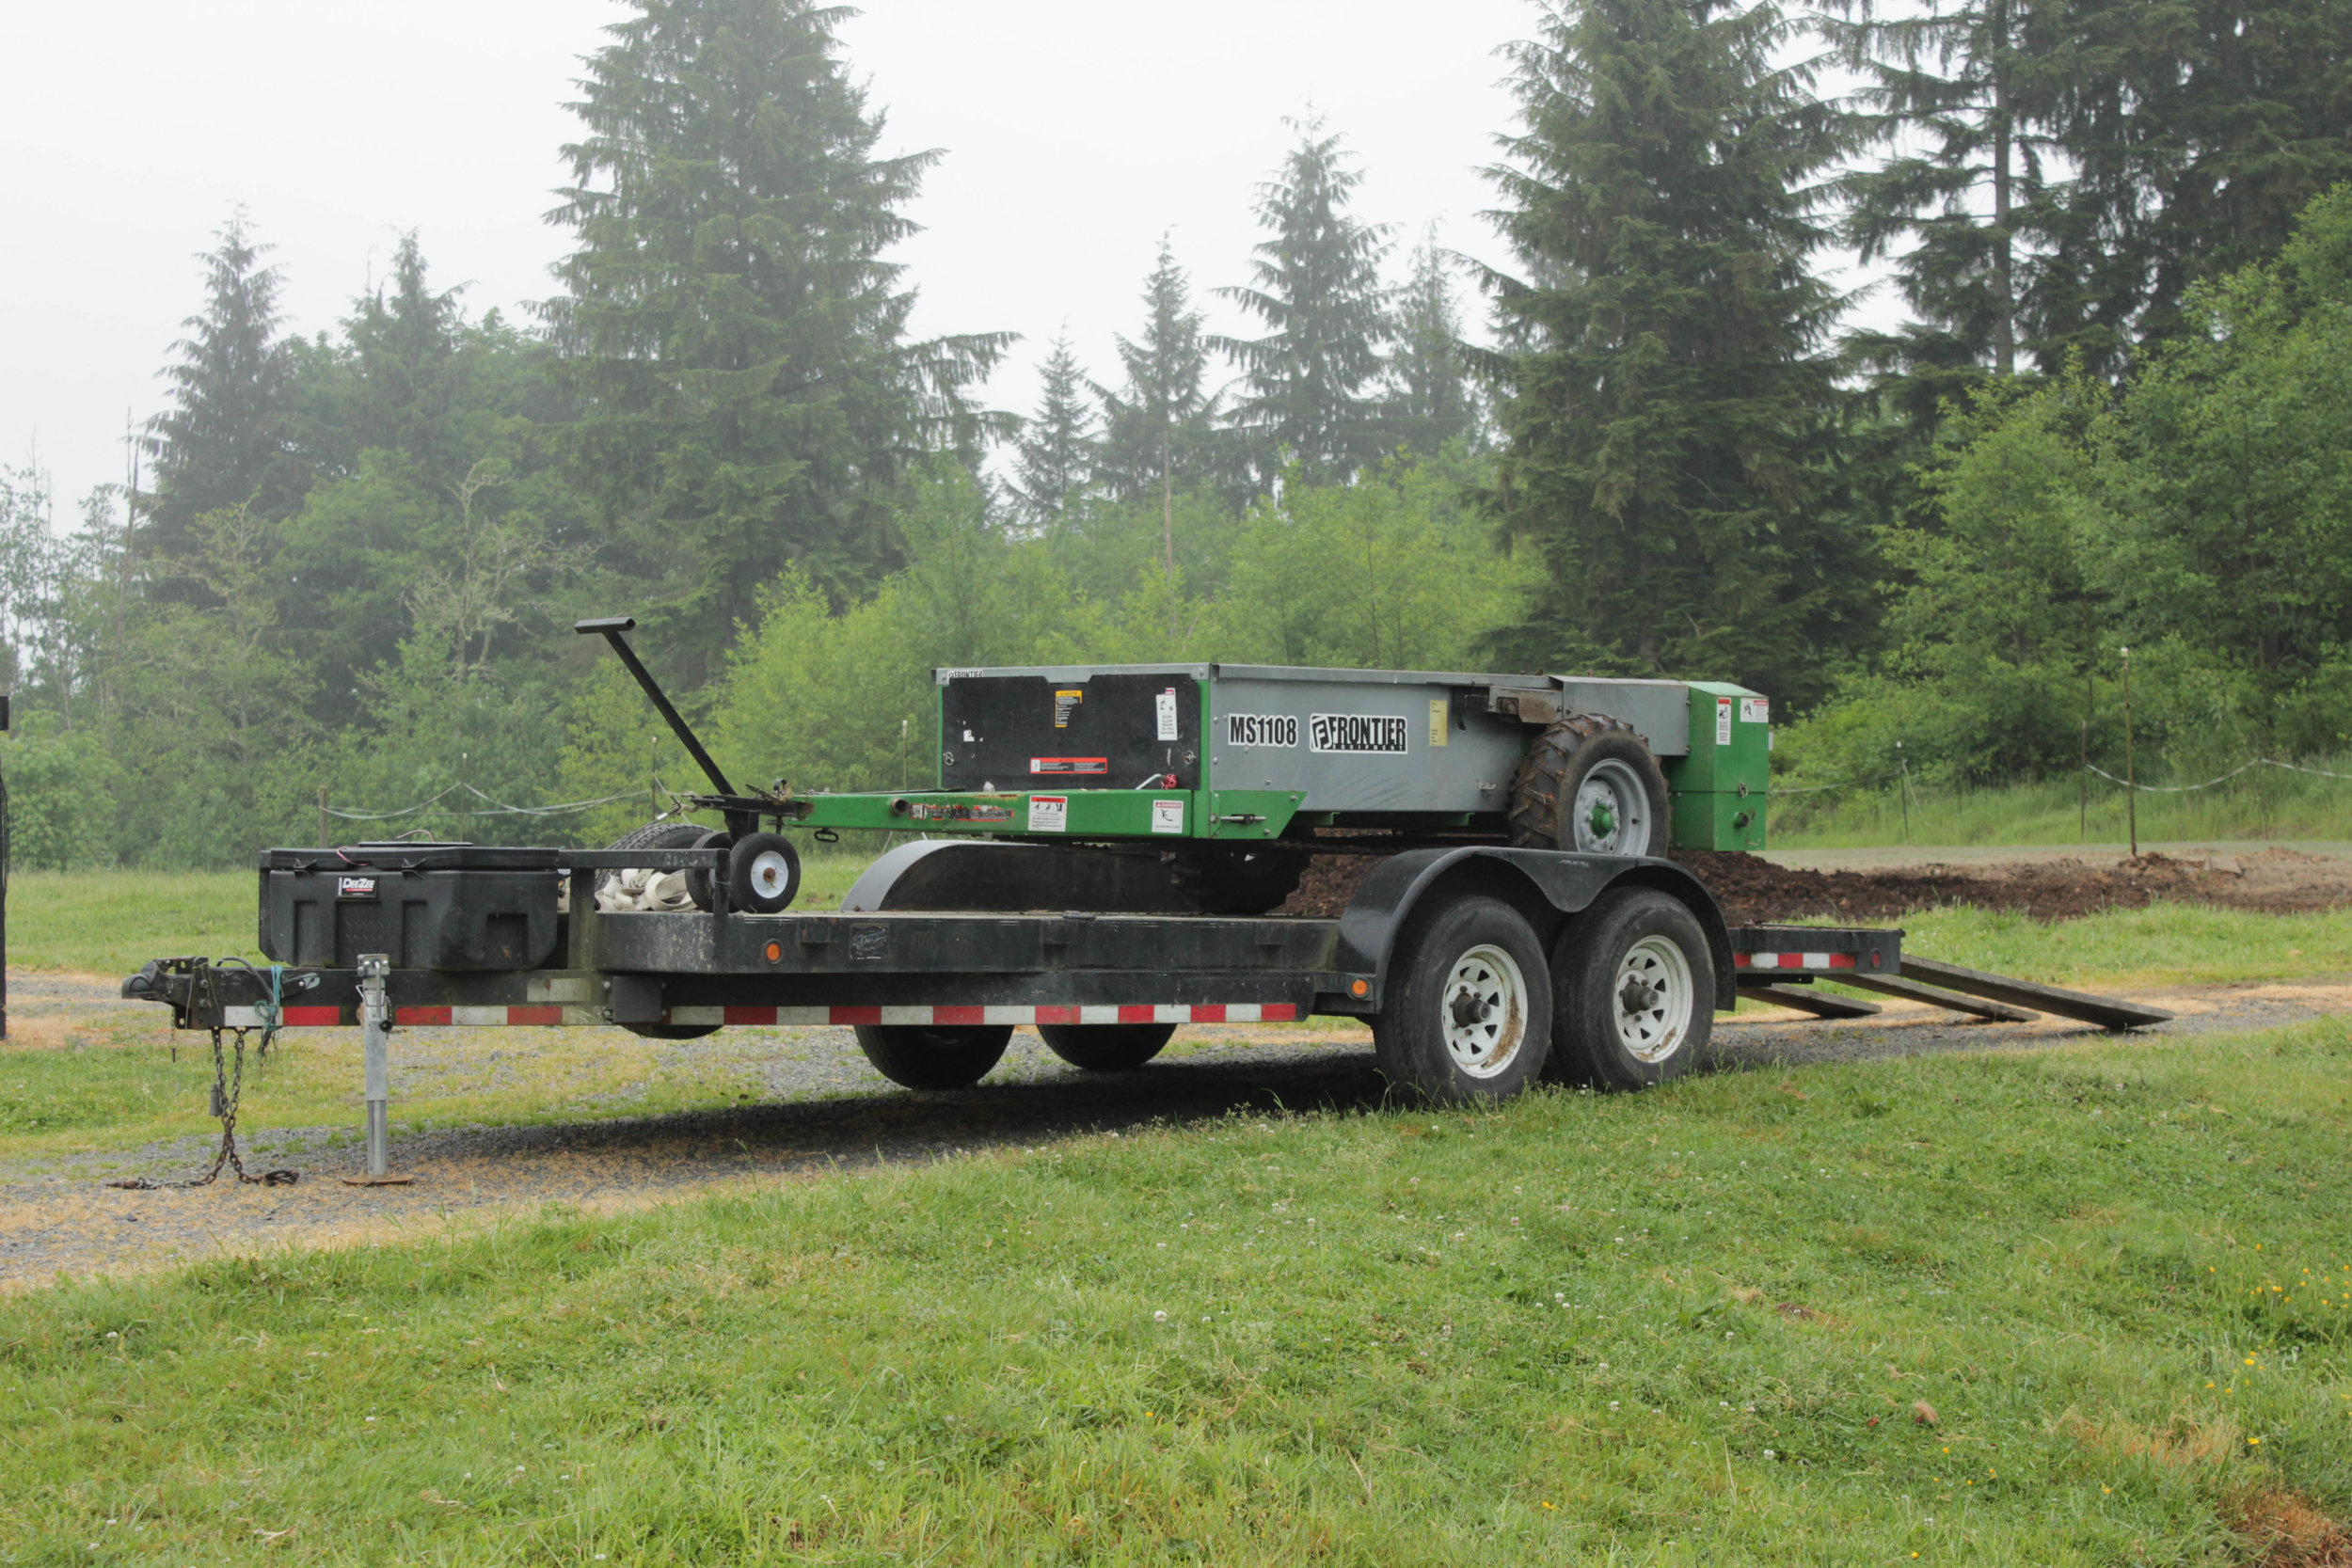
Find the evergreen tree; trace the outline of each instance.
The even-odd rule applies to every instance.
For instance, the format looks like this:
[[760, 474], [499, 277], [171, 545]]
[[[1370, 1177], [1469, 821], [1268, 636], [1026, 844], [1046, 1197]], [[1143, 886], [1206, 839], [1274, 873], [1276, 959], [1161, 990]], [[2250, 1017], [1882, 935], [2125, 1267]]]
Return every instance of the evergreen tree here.
[[2043, 307], [2054, 326], [2083, 323], [2081, 351], [2093, 369], [2109, 368], [2133, 339], [2169, 339], [2194, 323], [2181, 309], [2192, 284], [2278, 255], [2307, 203], [2352, 176], [2352, 0], [2075, 0], [2080, 53], [2097, 68], [2066, 72], [2058, 108], [2059, 133], [2079, 168], [2067, 206], [2068, 233], [2057, 277], [2065, 287]]
[[1503, 143], [1517, 162], [1493, 171], [1508, 203], [1499, 218], [1528, 276], [1488, 275], [1506, 347], [1495, 359], [1504, 448], [1489, 506], [1506, 527], [1544, 552], [1549, 579], [1498, 652], [1557, 668], [1737, 679], [1799, 703], [1821, 690], [1824, 654], [1852, 635], [1847, 621], [1866, 587], [1826, 483], [1834, 367], [1819, 349], [1839, 302], [1806, 266], [1827, 236], [1815, 219], [1819, 178], [1852, 142], [1844, 119], [1808, 95], [1806, 70], [1772, 63], [1789, 30], [1770, 8], [1736, 8], [1713, 0], [1579, 0], [1548, 12], [1539, 38], [1515, 50], [1523, 130]]
[[910, 341], [905, 329], [915, 297], [882, 253], [915, 229], [901, 213], [937, 152], [877, 157], [883, 121], [841, 62], [833, 30], [844, 12], [805, 0], [633, 0], [631, 16], [609, 28], [613, 41], [589, 58], [579, 112], [588, 135], [564, 150], [575, 178], [553, 219], [576, 230], [579, 245], [558, 270], [568, 293], [556, 306], [565, 383], [581, 404], [575, 434], [579, 471], [612, 520], [637, 523], [649, 558], [671, 552], [685, 580], [664, 626], [696, 675], [756, 606], [756, 588], [794, 562], [836, 598], [860, 593], [898, 560], [891, 499], [912, 459], [946, 440], [973, 445], [983, 424], [964, 398], [1008, 341], [1001, 334]]
[[2029, 321], [2037, 261], [2050, 252], [2060, 220], [2063, 185], [2047, 172], [2058, 149], [2050, 133], [2059, 76], [2083, 65], [2065, 34], [2065, 6], [2028, 0], [1970, 0], [1883, 16], [1865, 0], [1824, 26], [1852, 67], [1867, 72], [1871, 132], [1894, 155], [1846, 177], [1845, 236], [1866, 264], [1887, 259], [1915, 320], [1892, 333], [1855, 333], [1851, 351], [1881, 372], [1881, 385], [1919, 430], [1931, 430], [1940, 408], [1987, 372], [2010, 375], [2042, 344]]
[[1067, 501], [1088, 483], [1097, 461], [1093, 414], [1082, 394], [1083, 376], [1066, 336], [1057, 338], [1042, 370], [1043, 383], [1037, 415], [1027, 422], [1015, 451], [1013, 493], [1021, 508], [1034, 523], [1049, 524], [1060, 518]]
[[1383, 411], [1384, 439], [1432, 456], [1447, 442], [1470, 436], [1477, 420], [1477, 408], [1463, 352], [1460, 322], [1444, 257], [1438, 252], [1433, 230], [1412, 253], [1410, 277], [1397, 298], [1396, 344], [1388, 360], [1389, 389]]
[[380, 287], [359, 301], [357, 315], [345, 325], [355, 385], [352, 404], [341, 421], [343, 436], [358, 449], [405, 451], [436, 484], [450, 482], [466, 464], [450, 423], [465, 401], [465, 333], [456, 290], [436, 293], [428, 286], [428, 270], [415, 231], [404, 234], [396, 252], [389, 289]]
[[1128, 502], [1156, 501], [1163, 510], [1163, 563], [1172, 573], [1175, 567], [1174, 521], [1177, 493], [1218, 479], [1213, 425], [1217, 403], [1203, 388], [1208, 356], [1200, 314], [1191, 309], [1188, 278], [1175, 261], [1168, 239], [1164, 235], [1143, 295], [1148, 315], [1140, 341], [1116, 339], [1127, 385], [1118, 392], [1095, 386], [1105, 410], [1101, 476], [1116, 497]]
[[1377, 454], [1379, 434], [1375, 399], [1366, 390], [1381, 372], [1380, 348], [1392, 335], [1377, 269], [1387, 248], [1384, 227], [1360, 224], [1346, 210], [1362, 173], [1350, 166], [1337, 134], [1325, 135], [1320, 119], [1286, 121], [1300, 137], [1275, 178], [1261, 186], [1257, 217], [1272, 237], [1254, 246], [1254, 285], [1217, 291], [1273, 329], [1259, 339], [1215, 338], [1211, 344], [1241, 366], [1243, 392], [1232, 419], [1247, 438], [1261, 486], [1267, 486], [1291, 464], [1309, 481], [1344, 480]]
[[[167, 369], [173, 405], [151, 422], [146, 444], [156, 459], [157, 483], [140, 542], [140, 554], [176, 563], [196, 552], [195, 522], [208, 513], [243, 507], [263, 520], [282, 516], [301, 499], [303, 471], [289, 451], [289, 420], [293, 401], [290, 351], [280, 339], [279, 274], [260, 261], [266, 248], [251, 240], [241, 212], [221, 228], [218, 246], [205, 257], [207, 298], [203, 310], [183, 322], [189, 335], [172, 346], [180, 361]], [[158, 572], [160, 593], [175, 599], [202, 594], [197, 581], [167, 565]]]

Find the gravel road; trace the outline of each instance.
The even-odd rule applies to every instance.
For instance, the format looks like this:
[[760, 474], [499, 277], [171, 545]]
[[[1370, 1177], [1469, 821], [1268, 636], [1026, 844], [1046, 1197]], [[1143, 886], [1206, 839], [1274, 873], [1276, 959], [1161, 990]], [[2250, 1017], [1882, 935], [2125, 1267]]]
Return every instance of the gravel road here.
[[[215, 1255], [431, 1237], [557, 1204], [590, 1212], [631, 1209], [732, 1184], [821, 1179], [840, 1171], [1112, 1132], [1157, 1121], [1191, 1122], [1238, 1112], [1366, 1107], [1381, 1101], [1367, 1031], [1233, 1025], [1186, 1027], [1166, 1056], [1136, 1074], [1094, 1076], [1067, 1068], [1025, 1030], [989, 1080], [967, 1091], [917, 1097], [888, 1084], [867, 1068], [848, 1029], [726, 1032], [665, 1048], [709, 1065], [747, 1069], [765, 1085], [765, 1101], [678, 1114], [517, 1127], [456, 1128], [395, 1138], [393, 1168], [416, 1176], [410, 1186], [359, 1188], [338, 1180], [361, 1168], [350, 1127], [266, 1133], [247, 1164], [298, 1167], [298, 1184], [131, 1192], [102, 1185], [126, 1169], [166, 1177], [202, 1168], [211, 1151], [202, 1140], [40, 1159], [0, 1159], [0, 1289], [31, 1287], [60, 1276], [137, 1272]], [[1946, 1011], [1889, 1000], [1879, 1018], [1837, 1024], [1775, 1012], [1718, 1021], [1708, 1070], [1751, 1070], [1940, 1052], [2048, 1049], [2099, 1034], [2058, 1020], [2018, 1026], [1963, 1022]], [[2145, 994], [2182, 1016], [2153, 1032], [2169, 1035], [2267, 1027], [2352, 1009], [2352, 986], [2331, 979]], [[531, 1032], [418, 1028], [394, 1034], [394, 1097], [471, 1053], [523, 1049]], [[44, 1013], [121, 1007], [94, 978], [11, 975], [11, 1012], [38, 1031]]]

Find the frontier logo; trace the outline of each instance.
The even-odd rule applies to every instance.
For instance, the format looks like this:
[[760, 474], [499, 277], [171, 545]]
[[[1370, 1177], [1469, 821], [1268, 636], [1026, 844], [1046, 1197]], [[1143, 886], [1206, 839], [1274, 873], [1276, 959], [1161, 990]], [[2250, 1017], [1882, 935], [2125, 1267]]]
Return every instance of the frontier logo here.
[[1406, 719], [1398, 716], [1346, 714], [1314, 714], [1309, 720], [1310, 749], [1316, 753], [1404, 754], [1407, 752], [1408, 724]]

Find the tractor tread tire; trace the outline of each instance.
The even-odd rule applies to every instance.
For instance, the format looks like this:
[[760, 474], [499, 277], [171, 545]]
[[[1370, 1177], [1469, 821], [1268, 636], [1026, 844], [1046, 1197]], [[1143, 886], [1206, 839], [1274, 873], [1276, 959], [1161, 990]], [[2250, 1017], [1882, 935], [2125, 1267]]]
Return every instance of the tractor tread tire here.
[[1574, 850], [1574, 827], [1567, 819], [1591, 748], [1597, 746], [1637, 766], [1651, 797], [1652, 824], [1647, 845], [1636, 852], [1649, 856], [1664, 855], [1668, 847], [1670, 800], [1663, 774], [1646, 745], [1629, 725], [1602, 714], [1566, 713], [1544, 729], [1531, 745], [1515, 776], [1507, 819], [1510, 844], [1514, 847]]

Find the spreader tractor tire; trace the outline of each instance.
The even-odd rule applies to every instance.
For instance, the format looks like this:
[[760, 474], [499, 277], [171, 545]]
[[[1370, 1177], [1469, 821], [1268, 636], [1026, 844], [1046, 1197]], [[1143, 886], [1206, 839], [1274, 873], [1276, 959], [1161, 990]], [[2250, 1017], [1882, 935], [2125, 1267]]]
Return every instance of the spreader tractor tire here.
[[854, 1031], [859, 1045], [875, 1069], [897, 1084], [914, 1090], [937, 1091], [969, 1087], [986, 1075], [1005, 1054], [1012, 1032], [1009, 1025], [946, 1026], [859, 1024]]
[[1715, 982], [1709, 945], [1699, 921], [1683, 902], [1652, 888], [1619, 888], [1605, 894], [1567, 927], [1551, 958], [1554, 1032], [1549, 1077], [1610, 1089], [1639, 1089], [1661, 1084], [1687, 1071], [1710, 1042]]
[[1171, 1023], [1088, 1024], [1039, 1024], [1038, 1031], [1047, 1047], [1064, 1061], [1083, 1070], [1101, 1072], [1131, 1071], [1140, 1068], [1159, 1053], [1170, 1039], [1177, 1026]]
[[1669, 797], [1662, 770], [1640, 736], [1628, 726], [1603, 716], [1569, 713], [1549, 725], [1530, 747], [1514, 781], [1508, 821], [1513, 846], [1610, 855], [1663, 856], [1669, 843]]
[[1501, 900], [1479, 896], [1450, 901], [1416, 919], [1400, 939], [1390, 965], [1391, 987], [1374, 1026], [1376, 1061], [1391, 1084], [1412, 1097], [1440, 1104], [1505, 1100], [1537, 1081], [1551, 1043], [1551, 985], [1541, 944], [1525, 917]]

